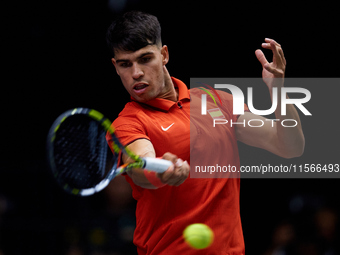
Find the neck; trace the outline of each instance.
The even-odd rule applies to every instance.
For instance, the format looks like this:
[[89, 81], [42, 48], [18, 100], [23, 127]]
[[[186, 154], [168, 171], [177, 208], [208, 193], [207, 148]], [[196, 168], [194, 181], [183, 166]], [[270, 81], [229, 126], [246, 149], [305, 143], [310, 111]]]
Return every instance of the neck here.
[[164, 92], [159, 98], [165, 99], [176, 102], [178, 101], [178, 92], [176, 91], [170, 75], [168, 71], [164, 65]]

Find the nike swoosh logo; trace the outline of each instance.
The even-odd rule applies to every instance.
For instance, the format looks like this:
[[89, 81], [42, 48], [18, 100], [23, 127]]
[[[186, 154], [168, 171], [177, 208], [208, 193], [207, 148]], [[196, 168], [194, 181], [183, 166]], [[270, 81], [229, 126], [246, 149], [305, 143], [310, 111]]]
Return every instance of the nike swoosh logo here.
[[166, 128], [165, 129], [162, 125], [161, 127], [163, 131], [166, 131], [170, 129], [175, 123], [172, 123], [171, 125]]

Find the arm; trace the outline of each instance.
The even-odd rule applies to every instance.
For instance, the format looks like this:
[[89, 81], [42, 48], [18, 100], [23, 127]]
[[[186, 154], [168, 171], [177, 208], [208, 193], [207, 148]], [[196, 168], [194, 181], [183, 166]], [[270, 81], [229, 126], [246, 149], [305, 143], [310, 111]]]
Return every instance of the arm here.
[[[179, 159], [174, 155], [170, 153], [165, 153], [162, 158], [173, 162], [175, 164], [171, 167], [162, 174], [157, 173], [155, 177], [159, 178], [162, 183], [173, 186], [177, 186], [183, 183], [189, 174], [189, 166], [187, 162], [184, 162], [180, 159]], [[137, 155], [144, 157], [156, 157], [154, 148], [152, 144], [149, 140], [145, 139], [138, 139], [127, 146], [128, 149]], [[143, 188], [152, 189], [158, 188], [151, 184], [145, 175], [143, 169], [133, 169], [127, 173], [135, 184]], [[123, 163], [127, 163], [131, 159], [127, 156], [123, 154]]]
[[241, 126], [237, 127], [236, 133], [238, 140], [252, 146], [258, 147], [269, 151], [279, 156], [286, 158], [291, 158], [301, 156], [304, 150], [305, 142], [300, 119], [297, 111], [293, 105], [287, 105], [287, 109], [285, 117], [281, 115], [281, 96], [280, 91], [284, 84], [284, 76], [286, 65], [286, 61], [280, 44], [270, 39], [266, 39], [266, 43], [262, 44], [262, 48], [271, 49], [273, 53], [273, 62], [269, 64], [261, 50], [257, 50], [255, 53], [263, 68], [262, 76], [271, 93], [273, 87], [277, 87], [279, 92], [278, 97], [278, 106], [275, 112], [276, 119], [280, 121], [283, 119], [293, 119], [297, 121], [297, 126], [293, 127], [284, 127], [278, 122], [266, 121], [266, 118], [248, 112], [238, 118], [238, 122], [246, 121], [246, 123], [251, 119], [261, 119], [265, 124], [259, 128], [250, 127], [246, 125], [245, 127]]

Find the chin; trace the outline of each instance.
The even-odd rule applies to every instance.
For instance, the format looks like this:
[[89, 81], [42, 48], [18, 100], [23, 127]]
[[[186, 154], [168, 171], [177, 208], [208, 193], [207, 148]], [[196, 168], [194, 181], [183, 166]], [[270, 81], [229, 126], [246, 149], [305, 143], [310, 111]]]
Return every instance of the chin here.
[[147, 97], [142, 96], [138, 96], [134, 95], [136, 96], [132, 96], [137, 102], [144, 103], [149, 102], [147, 101], [152, 100]]
[[145, 103], [157, 97], [157, 95], [153, 95], [149, 93], [146, 93], [144, 94], [131, 96], [137, 101], [143, 103]]

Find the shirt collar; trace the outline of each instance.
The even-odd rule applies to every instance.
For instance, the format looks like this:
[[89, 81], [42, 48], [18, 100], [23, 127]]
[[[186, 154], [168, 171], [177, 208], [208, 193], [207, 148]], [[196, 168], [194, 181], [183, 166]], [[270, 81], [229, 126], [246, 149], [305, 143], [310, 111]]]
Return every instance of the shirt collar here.
[[[143, 104], [145, 104], [162, 110], [169, 111], [171, 107], [173, 107], [179, 101], [182, 101], [186, 99], [190, 100], [190, 96], [189, 91], [186, 85], [181, 81], [180, 80], [173, 77], [171, 77], [173, 83], [175, 88], [178, 88], [178, 100], [177, 102], [172, 101], [170, 100], [158, 98], [153, 99]], [[135, 101], [132, 97], [131, 99]]]

